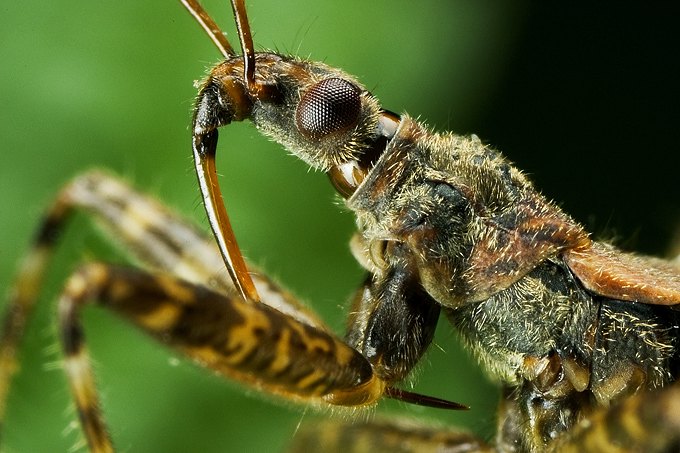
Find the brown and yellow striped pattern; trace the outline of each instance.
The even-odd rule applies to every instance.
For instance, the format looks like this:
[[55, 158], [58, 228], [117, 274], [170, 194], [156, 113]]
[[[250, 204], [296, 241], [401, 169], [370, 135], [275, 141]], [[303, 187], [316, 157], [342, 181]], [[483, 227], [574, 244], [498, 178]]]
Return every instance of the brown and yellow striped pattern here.
[[382, 394], [385, 385], [373, 375], [370, 365], [360, 354], [333, 335], [315, 315], [260, 273], [252, 275], [264, 303], [254, 303], [240, 298], [226, 276], [221, 258], [211, 240], [152, 199], [138, 194], [121, 181], [106, 174], [94, 171], [77, 177], [62, 190], [42, 222], [32, 248], [20, 268], [11, 292], [0, 341], [0, 411], [4, 406], [12, 376], [17, 368], [17, 351], [26, 321], [39, 295], [40, 285], [60, 232], [73, 210], [83, 210], [89, 213], [138, 260], [153, 270], [140, 270], [95, 263], [85, 265], [68, 280], [59, 303], [60, 334], [65, 356], [64, 366], [87, 440], [92, 451], [112, 451], [99, 405], [78, 312], [84, 304], [94, 302], [118, 313], [161, 341], [181, 351], [194, 361], [223, 375], [272, 394], [313, 404], [364, 405], [374, 403]]

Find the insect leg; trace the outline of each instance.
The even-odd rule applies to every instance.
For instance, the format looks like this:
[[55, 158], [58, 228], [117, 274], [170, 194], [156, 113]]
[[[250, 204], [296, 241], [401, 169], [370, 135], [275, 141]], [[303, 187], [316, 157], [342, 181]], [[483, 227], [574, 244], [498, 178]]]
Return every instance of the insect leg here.
[[8, 303], [3, 317], [0, 335], [0, 423], [4, 421], [7, 397], [10, 389], [11, 379], [18, 369], [17, 350], [23, 336], [25, 326], [35, 304], [48, 262], [53, 253], [56, 241], [64, 219], [68, 216], [70, 209], [69, 203], [60, 195], [45, 215], [35, 237], [31, 248], [20, 264], [18, 274], [8, 295]]
[[610, 407], [599, 409], [582, 421], [572, 430], [559, 438], [551, 450], [566, 453], [576, 452], [619, 453], [635, 451], [651, 453], [676, 451], [680, 450], [680, 386], [675, 384], [665, 388], [651, 392], [641, 392]]
[[161, 342], [179, 351], [200, 365], [259, 390], [291, 400], [319, 406], [335, 405], [360, 406], [374, 403], [383, 393], [384, 383], [374, 375], [370, 364], [361, 354], [331, 334], [300, 322], [264, 304], [224, 295], [166, 274], [154, 274], [136, 269], [94, 263], [86, 265], [69, 278], [59, 302], [60, 333], [65, 357], [65, 368], [87, 441], [93, 451], [110, 451], [110, 444], [98, 403], [79, 315], [84, 304], [95, 303], [115, 312]]
[[[61, 190], [43, 217], [29, 250], [21, 263], [9, 294], [0, 335], [0, 422], [4, 420], [6, 400], [12, 377], [18, 368], [17, 352], [27, 320], [38, 297], [45, 271], [59, 239], [61, 232], [75, 210], [84, 211], [96, 219], [111, 238], [115, 238], [132, 257], [151, 267], [171, 273], [191, 282], [203, 284], [229, 295], [236, 295], [236, 290], [224, 269], [224, 264], [213, 239], [179, 217], [152, 198], [139, 194], [122, 181], [101, 171], [91, 171], [76, 177]], [[328, 330], [317, 316], [261, 273], [257, 273], [252, 276], [259, 293], [263, 295], [263, 302], [304, 322], [323, 330]]]
[[370, 360], [380, 377], [389, 382], [398, 382], [405, 378], [431, 343], [440, 313], [440, 306], [423, 289], [413, 268], [403, 256], [401, 244], [389, 243], [383, 251], [384, 259], [384, 268], [369, 276], [355, 298], [350, 318], [347, 337], [349, 343], [362, 352]]
[[492, 453], [495, 449], [470, 434], [445, 428], [428, 426], [414, 421], [396, 419], [398, 420], [377, 420], [353, 424], [332, 420], [316, 420], [312, 423], [307, 423], [296, 434], [289, 447], [290, 452], [324, 451], [326, 453], [339, 452], [366, 453], [389, 452], [411, 452], [426, 453], [445, 452]]

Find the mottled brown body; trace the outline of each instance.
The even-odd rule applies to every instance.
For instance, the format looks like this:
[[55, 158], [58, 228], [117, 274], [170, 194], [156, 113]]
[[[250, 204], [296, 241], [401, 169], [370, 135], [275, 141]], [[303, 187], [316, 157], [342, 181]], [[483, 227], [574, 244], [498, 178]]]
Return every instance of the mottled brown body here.
[[[477, 360], [503, 388], [496, 438], [492, 447], [468, 434], [445, 432], [401, 422], [334, 423], [316, 426], [300, 435], [293, 448], [334, 450], [371, 451], [441, 451], [672, 451], [680, 448], [680, 399], [676, 383], [680, 361], [680, 271], [666, 262], [627, 254], [591, 240], [582, 227], [536, 191], [526, 177], [497, 152], [474, 137], [435, 133], [411, 118], [382, 109], [377, 99], [352, 76], [323, 64], [268, 52], [254, 53], [243, 1], [233, 0], [243, 55], [237, 54], [195, 1], [185, 2], [226, 57], [201, 84], [193, 120], [193, 152], [203, 200], [216, 244], [160, 205], [105, 173], [93, 172], [79, 176], [63, 189], [45, 216], [32, 249], [18, 274], [0, 339], [0, 412], [16, 365], [16, 350], [61, 228], [73, 210], [85, 210], [96, 218], [144, 264], [144, 270], [89, 263], [70, 277], [59, 300], [59, 322], [65, 369], [90, 450], [104, 453], [114, 450], [99, 405], [80, 320], [81, 307], [92, 302], [117, 314], [200, 365], [257, 390], [311, 406], [369, 407], [385, 396], [440, 407], [459, 407], [454, 403], [404, 392], [398, 389], [429, 347], [440, 313], [445, 313]], [[353, 301], [344, 339], [333, 334], [317, 317], [261, 273], [255, 273], [241, 256], [224, 207], [214, 166], [219, 126], [249, 118], [259, 130], [317, 169], [325, 171], [358, 220], [352, 250], [368, 275]], [[223, 277], [225, 264], [231, 279]]]

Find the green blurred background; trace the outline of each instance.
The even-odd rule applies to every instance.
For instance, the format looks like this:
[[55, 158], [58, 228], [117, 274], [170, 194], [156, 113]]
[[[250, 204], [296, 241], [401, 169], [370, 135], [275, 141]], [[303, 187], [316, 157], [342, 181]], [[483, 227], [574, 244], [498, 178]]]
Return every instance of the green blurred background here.
[[[537, 186], [598, 235], [615, 239], [625, 247], [661, 255], [680, 221], [678, 178], [678, 32], [669, 10], [587, 8], [562, 11], [522, 2], [497, 4], [493, 2], [293, 1], [252, 0], [248, 7], [257, 46], [325, 61], [358, 76], [392, 111], [407, 111], [439, 129], [476, 134], [504, 152], [535, 179]], [[0, 13], [0, 288], [6, 289], [44, 206], [68, 178], [92, 166], [112, 169], [197, 222], [204, 222], [190, 159], [188, 124], [195, 90], [192, 85], [220, 57], [208, 39], [176, 1], [107, 1], [3, 2]], [[206, 373], [156, 345], [108, 313], [93, 309], [86, 312], [86, 328], [113, 437], [122, 452], [279, 451], [301, 421], [313, 417], [301, 409], [264, 398]], [[354, 226], [351, 214], [341, 210], [325, 177], [311, 172], [247, 125], [232, 125], [221, 134], [220, 170], [232, 220], [245, 254], [314, 306], [338, 331], [342, 331], [345, 302], [363, 276], [345, 247]], [[124, 257], [112, 248], [79, 216], [64, 239], [22, 349], [22, 370], [15, 380], [5, 427], [2, 452], [63, 452], [79, 439], [64, 378], [58, 368], [59, 355], [53, 318], [54, 300], [64, 279], [80, 262], [97, 258], [124, 261]], [[417, 390], [470, 404], [472, 412], [446, 413], [388, 402], [378, 409], [467, 427], [487, 437], [492, 433], [497, 391], [461, 351], [449, 326], [442, 322], [432, 351], [420, 369]], [[225, 1], [211, 0], [205, 6], [231, 35], [231, 14]]]

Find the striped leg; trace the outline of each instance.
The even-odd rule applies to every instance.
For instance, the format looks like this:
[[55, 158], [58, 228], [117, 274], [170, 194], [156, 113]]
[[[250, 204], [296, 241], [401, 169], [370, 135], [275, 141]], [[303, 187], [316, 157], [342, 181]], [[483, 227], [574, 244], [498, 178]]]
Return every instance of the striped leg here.
[[641, 392], [608, 408], [599, 409], [557, 440], [551, 451], [563, 453], [619, 453], [636, 452], [655, 453], [680, 451], [680, 385], [676, 384], [651, 392]]
[[352, 424], [329, 420], [316, 421], [305, 425], [296, 434], [290, 446], [290, 452], [311, 452], [322, 451], [326, 453], [338, 452], [347, 453], [425, 453], [448, 452], [473, 453], [492, 453], [496, 450], [482, 441], [467, 433], [443, 428], [436, 428], [407, 420], [378, 420]]
[[[222, 260], [212, 238], [205, 235], [151, 198], [138, 194], [122, 181], [100, 171], [91, 171], [77, 177], [62, 189], [48, 210], [39, 226], [32, 246], [22, 261], [9, 296], [0, 334], [0, 422], [4, 421], [6, 401], [12, 377], [18, 368], [17, 353], [26, 322], [38, 297], [43, 277], [62, 230], [74, 210], [82, 210], [93, 216], [123, 247], [133, 258], [153, 268], [167, 272], [189, 281], [206, 285], [230, 296], [237, 293], [227, 277]], [[253, 278], [264, 303], [322, 330], [328, 330], [316, 316], [260, 273], [254, 273]]]
[[209, 289], [165, 274], [158, 275], [130, 268], [111, 267], [103, 264], [91, 264], [84, 267], [69, 279], [59, 303], [60, 329], [65, 358], [65, 368], [86, 438], [93, 452], [108, 452], [112, 449], [98, 405], [97, 394], [89, 365], [89, 358], [84, 345], [84, 334], [79, 322], [79, 312], [84, 304], [93, 301], [119, 314], [162, 342], [178, 350], [204, 367], [268, 393], [316, 405], [335, 404], [353, 406], [371, 404], [381, 396], [385, 386], [373, 373], [369, 362], [355, 350], [327, 332], [300, 322], [266, 305], [220, 294]]

